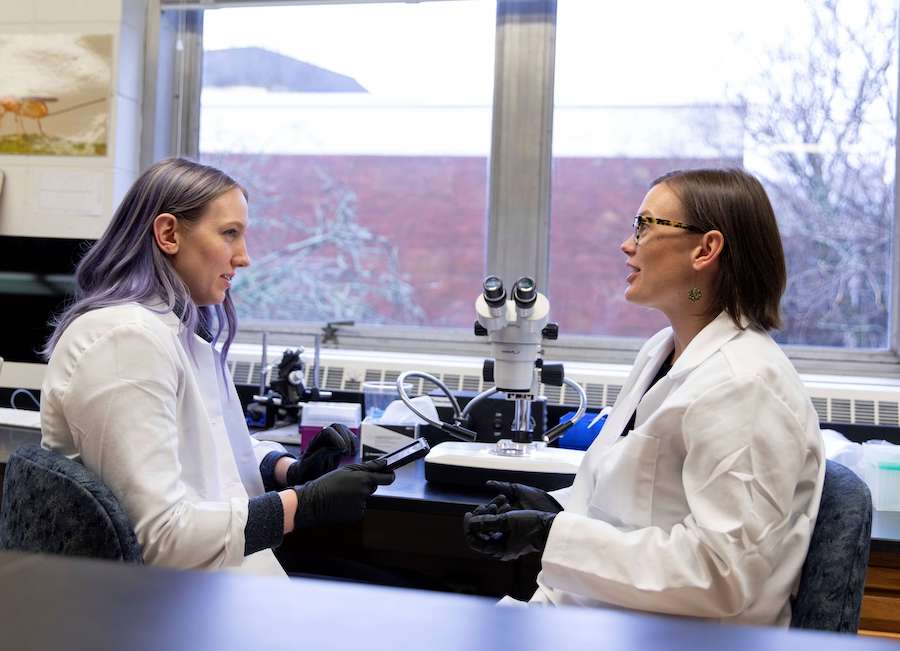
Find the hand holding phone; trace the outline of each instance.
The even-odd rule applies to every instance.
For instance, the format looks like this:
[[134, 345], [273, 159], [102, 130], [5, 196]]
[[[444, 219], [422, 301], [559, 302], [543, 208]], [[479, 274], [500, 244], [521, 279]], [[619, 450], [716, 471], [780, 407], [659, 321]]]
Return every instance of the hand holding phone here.
[[424, 438], [417, 438], [411, 443], [399, 449], [381, 456], [377, 460], [385, 460], [387, 464], [385, 470], [394, 470], [425, 456], [429, 453], [430, 448], [427, 442]]

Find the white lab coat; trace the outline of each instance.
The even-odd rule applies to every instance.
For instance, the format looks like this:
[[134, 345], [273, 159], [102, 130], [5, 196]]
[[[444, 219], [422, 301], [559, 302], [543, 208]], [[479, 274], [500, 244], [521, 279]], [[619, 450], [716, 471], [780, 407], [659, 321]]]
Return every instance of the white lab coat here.
[[[534, 602], [596, 606], [605, 605], [748, 624], [789, 625], [791, 593], [796, 590], [818, 509], [824, 478], [824, 452], [817, 416], [800, 378], [777, 344], [767, 334], [751, 329], [739, 330], [723, 312], [693, 339], [667, 375], [643, 394], [674, 345], [670, 327], [660, 332], [644, 344], [599, 437], [588, 450], [572, 487], [553, 493], [566, 509], [554, 519], [544, 553]], [[622, 439], [620, 435], [637, 406], [635, 429]]]
[[232, 568], [256, 574], [285, 575], [270, 549], [244, 557], [244, 529], [248, 515], [248, 498], [264, 492], [258, 464], [269, 451], [284, 449], [276, 444], [261, 444], [251, 439], [231, 377], [223, 378], [216, 353], [208, 342], [193, 334], [193, 357], [184, 342], [180, 320], [171, 312], [161, 314], [134, 303], [94, 310], [78, 317], [66, 328], [55, 348], [42, 386], [41, 409], [42, 446], [79, 459], [113, 491], [127, 512], [142, 548], [145, 563], [181, 568]]

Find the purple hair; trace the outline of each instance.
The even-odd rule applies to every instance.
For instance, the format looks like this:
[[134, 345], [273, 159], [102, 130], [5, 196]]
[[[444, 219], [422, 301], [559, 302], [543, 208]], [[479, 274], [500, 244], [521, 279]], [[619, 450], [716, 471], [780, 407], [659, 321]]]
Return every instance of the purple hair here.
[[[201, 330], [212, 334], [212, 346], [216, 345], [223, 332], [227, 330], [220, 361], [224, 377], [227, 353], [237, 331], [237, 316], [229, 290], [222, 305], [200, 307], [195, 304], [186, 285], [176, 272], [168, 258], [156, 245], [153, 229], [154, 218], [163, 213], [171, 213], [181, 222], [192, 223], [199, 219], [213, 200], [236, 187], [246, 194], [238, 183], [218, 169], [181, 158], [173, 158], [156, 163], [144, 172], [129, 189], [104, 233], [79, 262], [75, 272], [76, 286], [74, 301], [51, 322], [54, 330], [40, 354], [48, 360], [60, 336], [75, 318], [94, 309], [135, 302], [161, 312], [174, 311], [184, 324], [187, 344], [191, 348], [192, 334]], [[166, 304], [163, 310], [153, 308], [161, 301]]]

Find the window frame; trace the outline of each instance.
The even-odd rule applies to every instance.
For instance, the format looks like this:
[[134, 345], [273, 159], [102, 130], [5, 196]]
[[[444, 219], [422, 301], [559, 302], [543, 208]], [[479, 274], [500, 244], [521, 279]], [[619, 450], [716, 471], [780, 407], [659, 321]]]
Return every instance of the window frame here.
[[[550, 206], [557, 0], [498, 0], [492, 136], [488, 198], [485, 274], [499, 275], [508, 285], [521, 275], [531, 275], [543, 289], [549, 286]], [[410, 0], [148, 0], [143, 123], [154, 127], [144, 130], [141, 156], [142, 168], [165, 156], [198, 157], [204, 10], [248, 6], [320, 5], [406, 2]], [[800, 373], [900, 378], [900, 203], [896, 199], [900, 190], [900, 149], [895, 146], [895, 215], [892, 232], [889, 328], [888, 350], [846, 349], [791, 345], [781, 346]], [[465, 329], [357, 325], [340, 327], [335, 347], [354, 349], [462, 355], [484, 355], [484, 342]], [[603, 336], [567, 335], [564, 331], [557, 342], [545, 342], [545, 357], [550, 359], [611, 364], [631, 364], [644, 339]], [[255, 344], [266, 331], [271, 343], [290, 345], [298, 339], [322, 334], [325, 323], [281, 322], [243, 319], [236, 341]], [[900, 138], [900, 119], [895, 126], [895, 144]], [[473, 306], [479, 288], [472, 287]], [[416, 0], [422, 2], [457, 0]]]

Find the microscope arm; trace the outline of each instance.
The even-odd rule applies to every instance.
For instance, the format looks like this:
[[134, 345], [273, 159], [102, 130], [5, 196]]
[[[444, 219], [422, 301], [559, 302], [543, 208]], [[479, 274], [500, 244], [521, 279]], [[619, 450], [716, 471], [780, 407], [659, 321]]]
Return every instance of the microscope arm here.
[[579, 406], [573, 418], [568, 421], [558, 424], [546, 432], [543, 438], [545, 443], [550, 443], [557, 439], [583, 416], [587, 407], [587, 398], [584, 389], [576, 382], [568, 378], [564, 378], [563, 383], [571, 388], [576, 390], [579, 396]]
[[[458, 424], [462, 417], [462, 413], [456, 399], [445, 384], [433, 375], [418, 371], [409, 371], [401, 374], [396, 381], [397, 388], [401, 399], [408, 409], [425, 421], [458, 439], [464, 441], [474, 441], [477, 437], [476, 433]], [[426, 416], [413, 405], [403, 386], [408, 377], [420, 377], [434, 383], [448, 398], [454, 410], [454, 419], [458, 422], [452, 424], [434, 420]]]
[[477, 403], [486, 398], [499, 392], [499, 388], [493, 387], [480, 393], [471, 399], [463, 410], [461, 415], [461, 419], [463, 422], [467, 422], [470, 411]]

